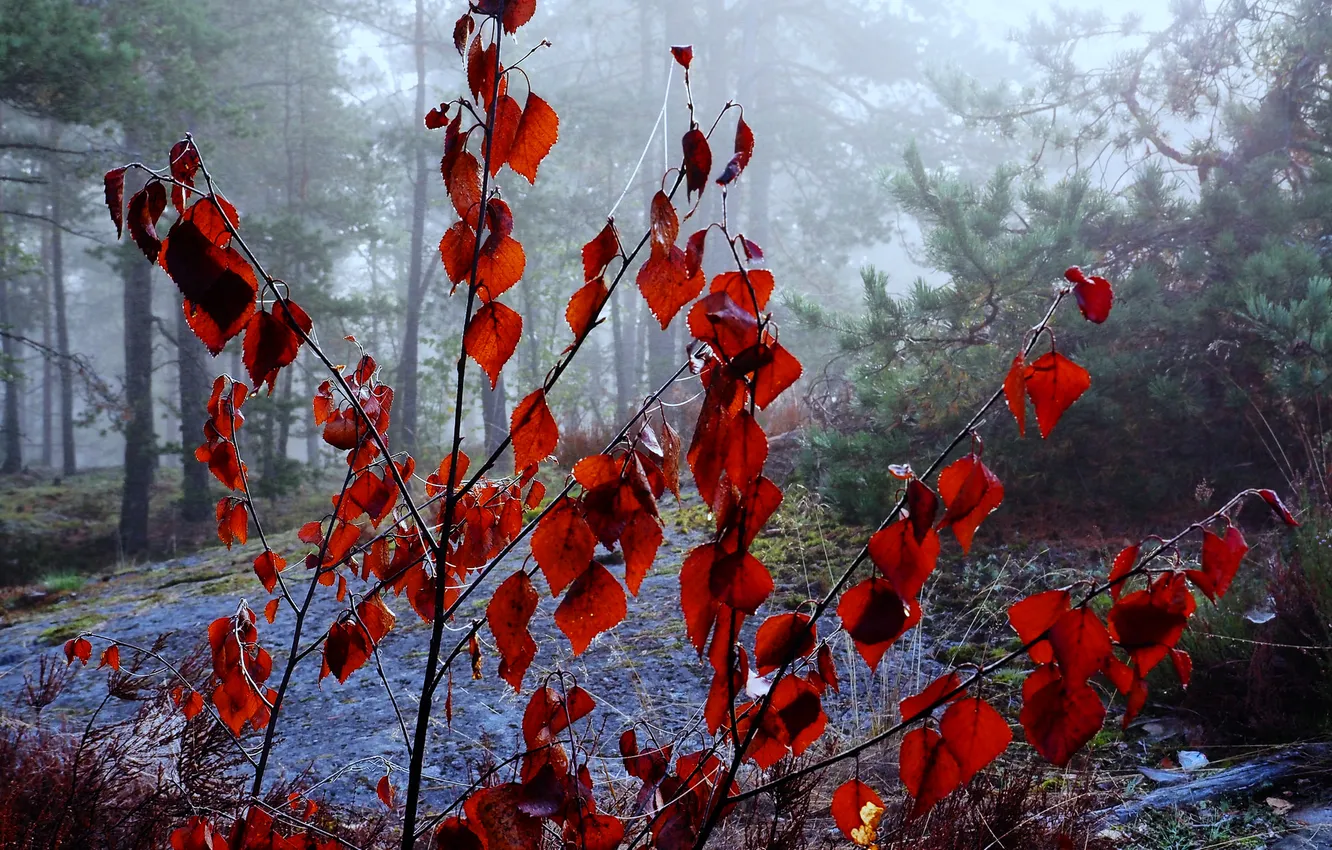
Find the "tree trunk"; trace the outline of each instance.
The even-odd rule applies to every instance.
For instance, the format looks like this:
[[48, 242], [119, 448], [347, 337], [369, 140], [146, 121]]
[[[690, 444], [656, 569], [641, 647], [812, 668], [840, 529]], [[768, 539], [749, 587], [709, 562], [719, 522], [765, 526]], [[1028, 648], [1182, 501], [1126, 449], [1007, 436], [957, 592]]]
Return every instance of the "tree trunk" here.
[[[19, 399], [21, 379], [16, 343], [9, 334], [15, 331], [9, 304], [9, 282], [8, 269], [0, 263], [0, 328], [7, 332], [0, 340], [0, 351], [4, 352], [0, 365], [5, 375], [3, 420], [4, 440], [4, 457], [0, 472], [11, 474], [19, 472], [22, 468], [22, 447]], [[4, 249], [3, 235], [0, 231], [0, 252]]]
[[509, 427], [506, 391], [503, 373], [501, 374], [494, 390], [488, 388], [488, 379], [482, 377], [483, 417], [485, 437], [484, 441], [486, 455], [493, 453], [508, 435]]
[[153, 414], [152, 381], [152, 351], [153, 329], [152, 304], [152, 267], [130, 244], [123, 253], [125, 384], [127, 418], [125, 425], [124, 485], [122, 495], [120, 526], [120, 541], [122, 553], [127, 556], [141, 555], [147, 550], [149, 530], [149, 504], [154, 475], [154, 457], [156, 453]]
[[52, 168], [50, 175], [50, 206], [52, 222], [50, 228], [51, 274], [51, 288], [56, 350], [58, 355], [57, 365], [59, 376], [60, 418], [62, 469], [63, 475], [73, 475], [77, 469], [74, 423], [74, 381], [69, 340], [66, 288], [63, 247], [63, 214], [62, 181], [58, 168]]
[[49, 229], [43, 229], [41, 236], [41, 253], [44, 273], [42, 277], [40, 315], [42, 327], [42, 343], [45, 348], [42, 359], [41, 464], [44, 469], [53, 468], [54, 450], [54, 403], [56, 376], [55, 364], [51, 352], [54, 347], [51, 307], [51, 243]]
[[425, 44], [423, 0], [416, 0], [415, 32], [414, 36], [417, 79], [413, 130], [415, 169], [405, 325], [398, 380], [401, 391], [397, 409], [391, 423], [399, 424], [394, 447], [415, 454], [418, 449], [418, 342], [421, 310], [424, 299], [423, 271], [424, 231], [427, 200], [427, 158], [420, 123], [426, 110], [425, 75]]
[[211, 513], [208, 490], [208, 468], [194, 458], [194, 448], [201, 440], [201, 423], [210, 390], [203, 347], [189, 327], [183, 310], [178, 310], [176, 323], [182, 476], [181, 516], [185, 521], [196, 522], [208, 519]]
[[0, 473], [16, 473], [22, 469], [22, 449], [19, 402], [20, 385], [19, 366], [15, 342], [9, 334], [16, 331], [9, 305], [9, 270], [5, 262], [6, 250], [4, 221], [0, 218], [0, 329], [7, 333], [0, 337], [0, 370], [5, 374], [3, 412], [4, 450], [3, 461], [0, 465]]

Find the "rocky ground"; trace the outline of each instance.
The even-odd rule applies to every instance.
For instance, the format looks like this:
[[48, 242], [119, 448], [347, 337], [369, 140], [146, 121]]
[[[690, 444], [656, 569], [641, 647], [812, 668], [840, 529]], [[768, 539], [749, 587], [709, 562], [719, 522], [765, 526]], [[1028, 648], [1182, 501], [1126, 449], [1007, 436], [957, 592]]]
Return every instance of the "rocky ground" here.
[[[622, 776], [616, 745], [621, 731], [635, 726], [640, 741], [677, 742], [677, 747], [704, 740], [698, 732], [711, 671], [687, 642], [679, 607], [678, 570], [686, 552], [704, 538], [689, 499], [683, 507], [666, 509], [666, 536], [655, 569], [629, 603], [626, 620], [576, 659], [552, 619], [556, 601], [544, 594], [531, 625], [539, 650], [520, 697], [498, 677], [488, 630], [483, 629], [482, 676], [474, 681], [466, 652], [453, 664], [452, 723], [437, 706], [425, 770], [439, 796], [474, 777], [478, 766], [520, 750], [520, 722], [531, 686], [552, 672], [568, 673], [597, 699], [586, 746], [597, 755], [592, 768]], [[11, 599], [0, 623], [0, 705], [22, 716], [24, 688], [44, 654], [64, 664], [61, 646], [68, 637], [88, 632], [145, 647], [164, 637], [163, 657], [181, 659], [202, 646], [210, 621], [234, 612], [242, 599], [259, 613], [268, 598], [249, 568], [257, 549], [253, 538], [245, 548], [213, 550], [93, 579], [73, 592], [46, 594], [31, 589]], [[340, 685], [332, 676], [318, 682], [320, 655], [312, 653], [297, 669], [273, 754], [274, 778], [304, 773], [341, 797], [373, 800], [373, 786], [388, 764], [406, 766], [404, 736], [392, 701], [411, 730], [430, 631], [402, 600], [389, 600], [399, 623], [381, 644], [382, 667], [394, 701], [371, 663]], [[64, 719], [80, 726], [106, 695], [107, 673], [92, 666], [77, 669], [69, 685], [43, 713], [44, 720]], [[866, 721], [859, 711], [870, 692], [893, 686], [892, 678], [911, 672], [889, 663], [877, 677], [867, 676], [861, 661], [841, 663], [853, 678], [842, 699], [830, 694], [829, 714], [848, 723]], [[295, 618], [284, 606], [271, 626], [258, 618], [260, 641], [274, 657], [273, 685], [279, 681]], [[342, 610], [333, 588], [319, 588], [306, 633], [315, 636]], [[458, 617], [459, 629], [483, 613], [485, 586]], [[115, 720], [138, 708], [111, 700], [98, 719]], [[301, 547], [290, 533], [273, 539], [274, 549], [290, 554]], [[508, 576], [522, 561], [516, 557], [496, 570], [491, 585]], [[94, 638], [94, 661], [106, 642]], [[257, 734], [245, 742], [257, 747]]]

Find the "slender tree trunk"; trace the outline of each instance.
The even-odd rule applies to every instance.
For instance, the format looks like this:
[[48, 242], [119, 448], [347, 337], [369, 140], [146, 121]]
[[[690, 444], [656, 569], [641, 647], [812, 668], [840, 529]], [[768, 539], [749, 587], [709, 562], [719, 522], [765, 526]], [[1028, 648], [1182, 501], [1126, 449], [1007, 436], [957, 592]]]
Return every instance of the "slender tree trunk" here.
[[426, 110], [425, 76], [425, 41], [423, 0], [416, 0], [415, 32], [414, 36], [417, 79], [413, 133], [415, 169], [405, 327], [399, 370], [400, 399], [392, 421], [399, 425], [395, 447], [416, 454], [418, 446], [418, 344], [421, 310], [424, 299], [423, 271], [425, 218], [427, 202], [427, 159], [420, 124]]
[[62, 469], [63, 475], [73, 475], [77, 469], [74, 423], [74, 408], [73, 375], [68, 330], [66, 284], [64, 272], [62, 198], [62, 182], [58, 168], [52, 168], [49, 176], [51, 197], [50, 206], [52, 223], [50, 229], [52, 303], [54, 316], [55, 347], [59, 355], [58, 359]]
[[[22, 449], [19, 401], [20, 386], [19, 365], [15, 342], [9, 334], [16, 331], [9, 303], [9, 269], [5, 260], [7, 247], [5, 237], [4, 220], [0, 217], [0, 329], [8, 332], [0, 338], [0, 369], [5, 375], [3, 404], [4, 458], [0, 465], [0, 472], [13, 474], [22, 469]], [[0, 196], [4, 187], [0, 186]]]
[[186, 521], [195, 522], [208, 519], [210, 515], [208, 487], [208, 468], [194, 459], [194, 448], [201, 440], [201, 421], [209, 393], [207, 369], [203, 347], [189, 327], [183, 310], [178, 310], [176, 323], [182, 475], [181, 517]]
[[[12, 474], [22, 470], [22, 447], [19, 398], [21, 390], [21, 380], [16, 342], [6, 333], [0, 340], [0, 350], [3, 354], [0, 364], [5, 376], [3, 421], [4, 431], [4, 459], [0, 466], [0, 472]], [[9, 301], [9, 271], [0, 258], [0, 328], [7, 332], [15, 332]], [[3, 233], [0, 229], [0, 252], [5, 248]]]
[[46, 469], [52, 469], [54, 460], [54, 406], [56, 371], [54, 360], [50, 353], [54, 346], [51, 307], [51, 252], [49, 228], [41, 231], [41, 251], [44, 274], [41, 287], [42, 301], [40, 311], [42, 326], [42, 343], [46, 348], [42, 360], [41, 465]]
[[487, 456], [495, 450], [509, 434], [509, 418], [504, 375], [501, 374], [495, 388], [491, 390], [485, 377], [481, 377], [483, 404], [483, 418], [485, 437], [485, 449]]
[[[152, 367], [153, 316], [152, 311], [152, 268], [132, 245], [127, 245], [122, 256], [125, 386], [127, 417], [124, 427], [125, 440], [124, 473], [120, 523], [120, 541], [122, 553], [127, 556], [139, 555], [147, 551], [149, 532], [149, 503], [153, 483], [156, 449], [153, 414]], [[131, 141], [128, 147], [135, 152], [143, 147]]]

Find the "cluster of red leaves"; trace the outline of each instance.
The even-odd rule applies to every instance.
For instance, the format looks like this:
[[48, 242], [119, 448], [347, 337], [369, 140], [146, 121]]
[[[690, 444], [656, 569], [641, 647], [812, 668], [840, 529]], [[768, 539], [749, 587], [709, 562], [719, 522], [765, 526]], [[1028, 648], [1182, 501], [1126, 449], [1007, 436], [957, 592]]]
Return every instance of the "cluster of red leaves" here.
[[[104, 175], [105, 197], [119, 237], [123, 224], [149, 261], [162, 267], [177, 285], [183, 296], [183, 309], [189, 326], [215, 357], [229, 340], [244, 332], [243, 361], [256, 388], [267, 381], [271, 395], [279, 371], [293, 362], [312, 326], [309, 317], [296, 303], [280, 297], [268, 312], [259, 301], [259, 286], [254, 270], [232, 243], [240, 225], [236, 209], [222, 195], [192, 191], [202, 163], [193, 141], [187, 138], [171, 148], [167, 175], [152, 173], [143, 187], [131, 196], [126, 211], [123, 207], [127, 166], [110, 170]], [[163, 240], [156, 229], [166, 208], [166, 185], [171, 185], [171, 200], [178, 217]]]
[[217, 830], [209, 820], [202, 816], [191, 816], [185, 824], [173, 831], [170, 838], [172, 850], [338, 850], [343, 844], [335, 839], [320, 839], [311, 830], [288, 836], [277, 830], [274, 818], [263, 809], [256, 806], [249, 808], [244, 819], [235, 821], [229, 833], [225, 834]]
[[272, 671], [272, 657], [258, 643], [255, 613], [243, 604], [235, 615], [216, 619], [209, 625], [208, 636], [213, 662], [212, 680], [213, 684], [212, 702], [221, 721], [238, 737], [247, 723], [256, 731], [267, 727], [277, 695], [276, 691], [264, 685]]
[[534, 692], [523, 715], [522, 732], [526, 748], [521, 761], [520, 781], [495, 785], [471, 794], [464, 806], [464, 815], [446, 818], [436, 830], [436, 847], [475, 849], [535, 847], [541, 843], [542, 821], [548, 821], [562, 833], [567, 846], [587, 847], [591, 850], [612, 850], [622, 842], [625, 828], [617, 817], [598, 812], [593, 794], [593, 780], [586, 762], [578, 765], [560, 741], [560, 736], [595, 708], [595, 700], [577, 685], [562, 694], [546, 684]]

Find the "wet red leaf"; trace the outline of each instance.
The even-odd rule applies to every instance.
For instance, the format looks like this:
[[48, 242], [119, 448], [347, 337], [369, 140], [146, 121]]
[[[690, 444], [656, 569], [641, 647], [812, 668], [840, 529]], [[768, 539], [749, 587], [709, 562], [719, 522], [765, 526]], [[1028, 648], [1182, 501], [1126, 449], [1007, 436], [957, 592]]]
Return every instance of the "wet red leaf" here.
[[1053, 665], [1043, 665], [1031, 673], [1023, 683], [1023, 705], [1019, 717], [1028, 740], [1045, 759], [1060, 767], [1066, 766], [1072, 756], [1101, 729], [1104, 719], [1104, 707], [1097, 692], [1087, 683], [1066, 680]]
[[941, 521], [941, 527], [951, 527], [964, 552], [969, 552], [974, 534], [982, 521], [1002, 503], [1004, 491], [1001, 482], [984, 464], [976, 454], [972, 453], [959, 458], [939, 475], [938, 490], [948, 507]]
[[545, 391], [538, 389], [527, 396], [515, 407], [510, 420], [512, 444], [515, 462], [515, 472], [520, 473], [529, 466], [538, 463], [554, 452], [558, 441], [558, 427], [547, 405]]
[[525, 572], [520, 570], [503, 582], [495, 592], [487, 606], [486, 616], [493, 635], [500, 658], [499, 675], [517, 691], [521, 690], [522, 679], [538, 648], [527, 627], [537, 606], [537, 594]]
[[[1054, 626], [1070, 608], [1070, 596], [1067, 590], [1051, 590], [1027, 597], [1009, 607], [1007, 613], [1009, 621], [1023, 644], [1029, 643]], [[1028, 653], [1036, 664], [1046, 664], [1054, 660], [1054, 651], [1049, 640], [1041, 640], [1029, 648]]]
[[817, 641], [817, 627], [810, 624], [810, 617], [804, 613], [792, 612], [768, 617], [758, 630], [755, 639], [754, 661], [758, 675], [764, 675], [813, 652]]
[[489, 377], [492, 390], [497, 384], [501, 369], [512, 356], [521, 337], [522, 329], [522, 318], [517, 312], [498, 301], [490, 301], [482, 306], [475, 314], [464, 332], [464, 349]]
[[855, 585], [845, 592], [839, 602], [837, 611], [844, 628], [851, 637], [858, 651], [871, 669], [876, 668], [883, 655], [896, 639], [919, 621], [919, 608], [902, 599], [895, 591], [888, 579], [870, 578]]
[[940, 731], [948, 748], [958, 763], [960, 774], [960, 784], [965, 784], [981, 770], [1003, 753], [1012, 740], [1012, 731], [1000, 713], [984, 700], [977, 696], [960, 700], [948, 708], [940, 723]]
[[512, 169], [531, 183], [535, 181], [538, 167], [556, 143], [559, 136], [559, 121], [557, 113], [541, 97], [529, 92], [508, 158], [509, 164]]
[[595, 636], [617, 625], [623, 620], [627, 610], [624, 590], [612, 575], [600, 564], [593, 560], [572, 584], [554, 614], [556, 624], [569, 639], [575, 656], [583, 652]]
[[1063, 414], [1091, 385], [1090, 374], [1080, 366], [1057, 352], [1052, 351], [1043, 355], [1027, 367], [1024, 375], [1026, 391], [1034, 406], [1042, 438], [1047, 438]]
[[902, 781], [908, 792], [916, 799], [907, 818], [913, 819], [927, 812], [939, 801], [961, 785], [961, 770], [955, 758], [948, 748], [939, 732], [928, 728], [919, 728], [906, 733], [902, 742], [899, 757], [899, 768]]
[[1237, 527], [1229, 525], [1224, 538], [1208, 530], [1204, 530], [1204, 536], [1201, 560], [1201, 570], [1188, 570], [1186, 576], [1213, 602], [1219, 600], [1227, 591], [1248, 549], [1248, 545]]

